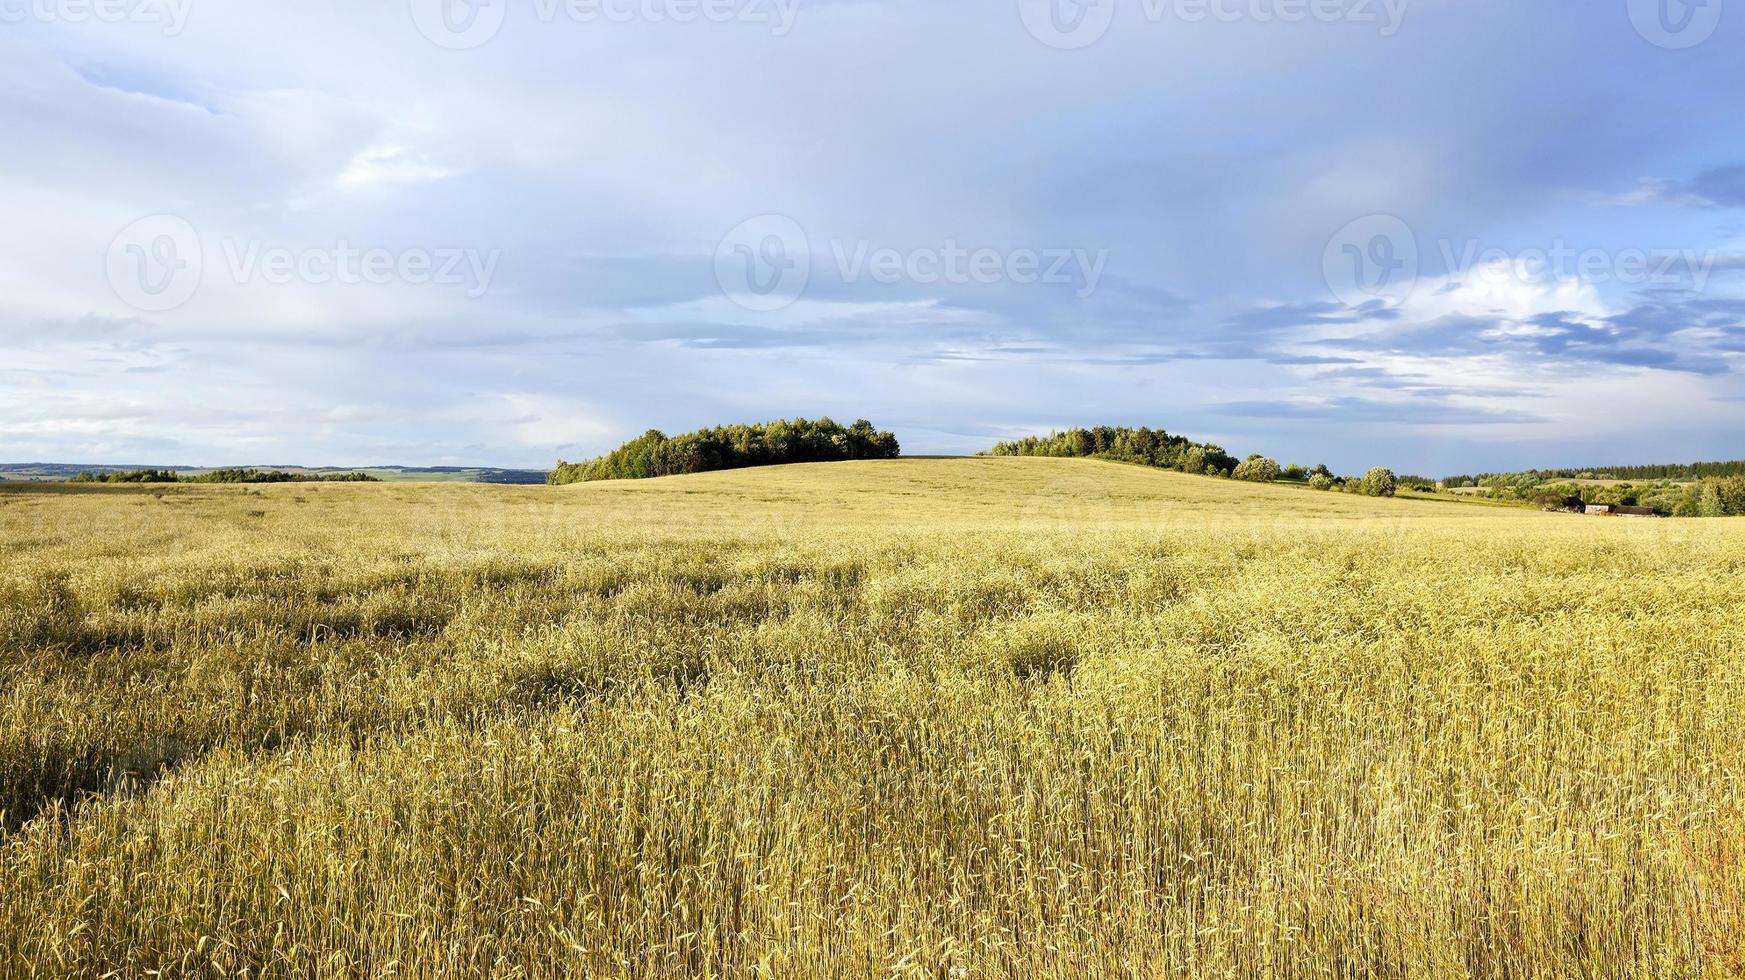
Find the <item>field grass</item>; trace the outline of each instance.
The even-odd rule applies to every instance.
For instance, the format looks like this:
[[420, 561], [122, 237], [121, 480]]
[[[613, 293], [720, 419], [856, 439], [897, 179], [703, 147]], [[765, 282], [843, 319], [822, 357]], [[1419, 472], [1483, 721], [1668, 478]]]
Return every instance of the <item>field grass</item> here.
[[1745, 974], [1745, 521], [1624, 521], [1298, 491], [1081, 460], [977, 459], [831, 464], [559, 488], [389, 484], [0, 490], [0, 975], [497, 976], [1729, 977]]

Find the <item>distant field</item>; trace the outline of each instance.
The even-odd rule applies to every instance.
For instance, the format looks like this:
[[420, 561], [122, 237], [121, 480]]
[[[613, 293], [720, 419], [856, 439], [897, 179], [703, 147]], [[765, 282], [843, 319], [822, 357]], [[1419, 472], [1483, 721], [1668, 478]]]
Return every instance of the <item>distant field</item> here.
[[[437, 467], [342, 467], [314, 468], [294, 466], [260, 466], [256, 469], [310, 474], [363, 472], [385, 482], [441, 482], [527, 484], [544, 484], [544, 471], [485, 468]], [[185, 477], [207, 473], [209, 469], [200, 467], [149, 465], [104, 467], [54, 464], [0, 465], [0, 482], [59, 482], [68, 480], [84, 472], [121, 472], [144, 469], [167, 469]]]
[[1725, 977], [1745, 970], [1745, 521], [1625, 521], [1247, 484], [1086, 460], [965, 459], [826, 464], [562, 487], [397, 484], [0, 488], [0, 975], [498, 976]]

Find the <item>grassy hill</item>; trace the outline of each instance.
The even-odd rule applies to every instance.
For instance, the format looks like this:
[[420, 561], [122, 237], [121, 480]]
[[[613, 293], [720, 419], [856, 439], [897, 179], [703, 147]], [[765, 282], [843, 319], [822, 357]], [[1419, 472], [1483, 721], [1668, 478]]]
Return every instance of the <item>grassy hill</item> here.
[[564, 489], [570, 500], [605, 507], [629, 506], [666, 515], [700, 515], [706, 520], [776, 520], [781, 523], [827, 526], [839, 521], [880, 524], [894, 531], [962, 527], [999, 531], [1037, 522], [1096, 527], [1161, 530], [1209, 523], [1248, 525], [1291, 521], [1334, 522], [1469, 520], [1500, 516], [1491, 511], [1430, 500], [1413, 502], [1314, 492], [1298, 485], [1249, 483], [1091, 459], [977, 457], [804, 464], [661, 478], [607, 486], [585, 485]]
[[0, 501], [0, 976], [211, 971], [257, 975], [808, 976], [1730, 976], [1745, 945], [1745, 785], [1738, 778], [1745, 718], [1745, 606], [1728, 584], [1745, 568], [1745, 521], [1610, 521], [1446, 502], [1361, 498], [1082, 460], [1010, 458], [817, 464], [560, 487], [413, 484], [6, 488]]

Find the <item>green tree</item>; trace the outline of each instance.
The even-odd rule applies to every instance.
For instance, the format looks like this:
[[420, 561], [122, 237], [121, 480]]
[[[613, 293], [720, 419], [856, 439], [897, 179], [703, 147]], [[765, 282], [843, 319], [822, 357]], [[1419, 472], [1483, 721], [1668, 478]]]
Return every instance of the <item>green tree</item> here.
[[1397, 479], [1392, 471], [1384, 467], [1376, 467], [1369, 470], [1360, 482], [1360, 492], [1365, 495], [1375, 497], [1391, 497], [1395, 495], [1397, 488]]
[[1726, 511], [1723, 499], [1716, 483], [1705, 479], [1699, 493], [1697, 505], [1697, 516], [1706, 518], [1726, 516]]
[[1236, 466], [1233, 475], [1236, 479], [1254, 482], [1268, 483], [1276, 481], [1280, 477], [1281, 471], [1279, 465], [1270, 458], [1256, 454]]

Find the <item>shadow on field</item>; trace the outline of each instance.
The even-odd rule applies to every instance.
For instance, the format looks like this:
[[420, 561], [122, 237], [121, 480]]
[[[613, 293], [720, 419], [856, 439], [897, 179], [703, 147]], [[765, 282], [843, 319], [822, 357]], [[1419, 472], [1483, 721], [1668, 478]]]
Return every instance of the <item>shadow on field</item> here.
[[46, 814], [59, 814], [62, 820], [69, 819], [80, 802], [92, 797], [123, 799], [141, 795], [175, 768], [203, 757], [212, 747], [193, 743], [172, 735], [163, 735], [143, 742], [123, 752], [106, 756], [88, 752], [69, 757], [56, 756], [40, 757], [30, 769], [16, 770], [7, 779], [6, 799], [0, 799], [0, 839]]

